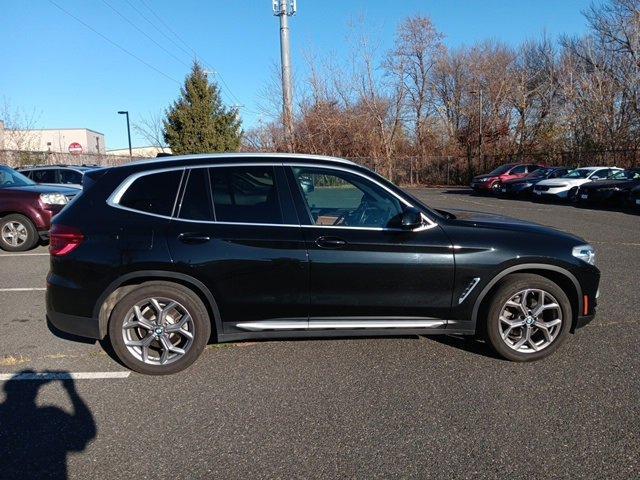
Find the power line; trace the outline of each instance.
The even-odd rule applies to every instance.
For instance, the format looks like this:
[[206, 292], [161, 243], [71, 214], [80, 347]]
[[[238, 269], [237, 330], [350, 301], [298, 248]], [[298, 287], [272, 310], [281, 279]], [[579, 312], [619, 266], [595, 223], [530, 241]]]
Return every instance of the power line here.
[[178, 81], [162, 71], [147, 62], [109, 38], [105, 35], [95, 29], [85, 22], [68, 11], [52, 0], [49, 0], [50, 3], [88, 29], [102, 38], [106, 41], [151, 69], [170, 80], [180, 85]]
[[145, 0], [141, 0], [141, 2], [162, 25], [170, 32], [184, 45], [197, 57], [198, 56], [195, 50], [188, 44], [165, 22], [163, 20], [151, 7]]
[[[204, 60], [194, 49], [153, 10], [146, 0], [140, 0], [141, 2], [149, 11], [161, 24], [163, 26], [193, 54], [196, 59], [200, 59], [205, 66], [219, 79], [223, 87], [232, 99], [239, 104], [243, 103], [233, 92], [220, 73]], [[170, 39], [173, 43], [184, 51], [184, 48], [177, 44], [174, 40]], [[246, 109], [244, 110], [249, 113], [258, 114], [258, 112]], [[163, 35], [168, 38], [168, 37], [163, 31]], [[143, 16], [148, 22], [150, 21]], [[130, 4], [129, 0], [125, 0]], [[140, 13], [138, 9], [135, 10]]]
[[175, 42], [175, 40], [168, 36], [168, 35], [146, 16], [129, 0], [125, 0], [143, 19], [157, 31], [177, 47], [184, 53], [191, 57], [192, 53], [187, 50], [183, 47]]
[[119, 16], [133, 27], [147, 38], [157, 46], [177, 61], [188, 68], [191, 66], [179, 58], [159, 43], [139, 27], [133, 22], [126, 17], [114, 7], [106, 0], [102, 0], [104, 4], [108, 6], [112, 10]]

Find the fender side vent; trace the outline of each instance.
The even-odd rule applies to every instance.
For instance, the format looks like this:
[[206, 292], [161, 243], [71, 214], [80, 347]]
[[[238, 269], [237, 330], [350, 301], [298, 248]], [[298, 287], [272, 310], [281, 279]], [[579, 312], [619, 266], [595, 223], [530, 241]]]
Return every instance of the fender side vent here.
[[480, 277], [474, 277], [468, 284], [463, 291], [458, 301], [458, 304], [461, 304], [468, 296], [477, 285], [480, 281]]

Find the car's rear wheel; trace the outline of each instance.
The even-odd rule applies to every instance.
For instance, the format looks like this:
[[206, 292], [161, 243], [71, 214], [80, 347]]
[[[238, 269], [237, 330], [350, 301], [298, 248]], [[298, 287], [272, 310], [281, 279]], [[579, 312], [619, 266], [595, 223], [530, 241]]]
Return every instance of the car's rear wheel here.
[[183, 370], [195, 362], [207, 344], [211, 333], [211, 324], [207, 310], [200, 298], [192, 291], [182, 285], [165, 282], [149, 282], [125, 295], [116, 305], [110, 317], [109, 326], [109, 338], [114, 351], [119, 359], [128, 367], [140, 373], [156, 375], [171, 374]]
[[486, 332], [489, 341], [498, 354], [511, 361], [532, 361], [541, 359], [553, 353], [567, 337], [571, 326], [572, 314], [571, 304], [566, 294], [557, 284], [542, 276], [531, 274], [512, 274], [504, 280], [493, 297], [489, 309]]
[[0, 248], [7, 251], [25, 251], [31, 249], [37, 244], [39, 239], [37, 230], [29, 218], [23, 215], [17, 214], [11, 214], [0, 219]]

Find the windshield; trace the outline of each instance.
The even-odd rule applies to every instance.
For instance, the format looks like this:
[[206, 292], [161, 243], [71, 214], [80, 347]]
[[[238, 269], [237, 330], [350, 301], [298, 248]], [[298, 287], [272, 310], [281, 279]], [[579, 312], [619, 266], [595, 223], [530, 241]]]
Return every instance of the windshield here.
[[640, 171], [632, 170], [625, 170], [621, 171], [618, 171], [613, 174], [610, 178], [610, 179], [617, 180], [627, 180], [640, 179]]
[[22, 174], [10, 168], [6, 167], [0, 167], [0, 188], [35, 185], [35, 182], [34, 182]]
[[587, 178], [590, 173], [594, 170], [580, 169], [576, 169], [563, 176], [562, 178], [583, 178], [583, 179]]
[[501, 175], [505, 173], [514, 166], [510, 164], [508, 165], [503, 165], [495, 169], [488, 174], [489, 175]]
[[554, 170], [551, 168], [540, 168], [528, 174], [525, 178], [546, 178], [549, 173]]

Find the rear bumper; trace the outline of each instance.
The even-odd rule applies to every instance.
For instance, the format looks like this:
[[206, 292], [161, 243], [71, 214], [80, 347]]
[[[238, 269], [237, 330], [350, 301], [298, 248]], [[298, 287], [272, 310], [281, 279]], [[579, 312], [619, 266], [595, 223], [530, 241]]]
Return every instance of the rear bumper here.
[[61, 285], [62, 279], [50, 274], [47, 280], [46, 303], [46, 314], [48, 322], [57, 329], [68, 334], [95, 339], [100, 339], [104, 336], [100, 332], [99, 318], [93, 318], [88, 304], [83, 305], [86, 301], [87, 293], [76, 288], [72, 288], [68, 285]]
[[65, 333], [81, 337], [96, 339], [102, 339], [99, 330], [99, 323], [97, 319], [76, 316], [64, 314], [47, 309], [47, 321], [51, 323], [55, 328]]

